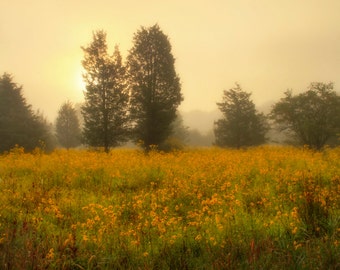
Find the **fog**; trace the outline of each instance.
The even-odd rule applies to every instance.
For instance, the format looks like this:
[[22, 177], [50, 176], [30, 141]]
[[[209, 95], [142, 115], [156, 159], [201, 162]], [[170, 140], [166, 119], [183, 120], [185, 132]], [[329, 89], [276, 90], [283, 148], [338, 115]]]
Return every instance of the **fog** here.
[[[111, 52], [117, 43], [124, 57], [132, 46], [133, 34], [142, 26], [148, 26], [158, 23], [164, 33], [169, 36], [176, 62], [176, 70], [181, 80], [184, 100], [179, 109], [184, 115], [184, 123], [205, 133], [209, 130], [210, 115], [217, 110], [216, 102], [221, 100], [224, 89], [232, 88], [237, 81], [246, 92], [252, 92], [252, 100], [260, 107], [283, 97], [283, 92], [290, 88], [296, 93], [305, 91], [311, 81], [334, 82], [337, 90], [340, 86], [340, 1], [336, 0], [311, 1], [233, 0], [193, 1], [158, 1], [154, 0], [144, 1], [87, 1], [73, 0], [67, 1], [41, 0], [23, 1], [1, 0], [0, 5], [0, 73], [9, 72], [14, 76], [14, 81], [23, 85], [23, 94], [35, 110], [39, 109], [50, 121], [54, 121], [61, 104], [67, 100], [77, 103], [83, 101], [83, 85], [81, 81], [81, 62], [83, 55], [80, 47], [91, 43], [92, 31], [102, 29], [107, 32], [108, 42]], [[200, 121], [190, 119], [194, 111], [207, 112]]]

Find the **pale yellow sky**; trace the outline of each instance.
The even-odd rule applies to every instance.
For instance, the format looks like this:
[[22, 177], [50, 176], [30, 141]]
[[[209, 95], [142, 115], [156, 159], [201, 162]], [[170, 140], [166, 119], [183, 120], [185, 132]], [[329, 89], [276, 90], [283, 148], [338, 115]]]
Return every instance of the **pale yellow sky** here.
[[23, 85], [24, 95], [34, 109], [40, 109], [49, 120], [53, 121], [61, 104], [65, 101], [79, 102], [83, 100], [81, 85], [81, 62], [83, 55], [80, 47], [89, 44], [92, 38], [92, 31], [102, 29], [107, 32], [108, 42], [111, 52], [117, 43], [124, 57], [132, 46], [133, 34], [142, 26], [149, 26], [158, 23], [162, 30], [169, 36], [176, 62], [176, 69], [181, 79], [184, 101], [180, 107], [182, 111], [199, 110], [211, 111], [217, 109], [216, 105], [221, 99], [223, 90], [233, 87], [235, 82], [239, 82], [245, 91], [252, 92], [252, 99], [259, 105], [278, 100], [289, 87], [295, 92], [304, 91], [311, 81], [335, 82], [335, 89], [340, 89], [340, 0], [211, 0], [207, 1], [191, 0], [173, 0], [169, 1], [149, 0], [18, 0], [0, 0], [0, 74], [8, 72], [13, 74], [15, 82]]

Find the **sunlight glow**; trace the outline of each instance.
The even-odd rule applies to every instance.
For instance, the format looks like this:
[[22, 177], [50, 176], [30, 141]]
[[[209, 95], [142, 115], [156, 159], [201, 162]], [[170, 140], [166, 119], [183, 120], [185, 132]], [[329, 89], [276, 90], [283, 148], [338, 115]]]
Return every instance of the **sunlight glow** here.
[[82, 94], [83, 94], [83, 90], [84, 92], [86, 88], [86, 85], [83, 79], [82, 75], [83, 71], [81, 70], [79, 70], [76, 75], [75, 78], [75, 82], [76, 90]]

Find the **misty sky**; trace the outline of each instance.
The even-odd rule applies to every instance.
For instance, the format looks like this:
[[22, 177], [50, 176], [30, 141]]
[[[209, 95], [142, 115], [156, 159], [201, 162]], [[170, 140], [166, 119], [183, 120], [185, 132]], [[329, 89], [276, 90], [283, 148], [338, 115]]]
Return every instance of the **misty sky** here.
[[237, 81], [245, 91], [252, 92], [252, 98], [256, 104], [261, 105], [277, 100], [283, 96], [284, 91], [290, 88], [296, 93], [305, 90], [311, 81], [335, 82], [335, 89], [340, 90], [340, 0], [211, 0], [207, 1], [191, 0], [174, 0], [168, 1], [146, 0], [0, 0], [0, 74], [8, 72], [14, 75], [14, 81], [23, 85], [24, 95], [35, 110], [40, 109], [49, 120], [53, 121], [62, 103], [69, 100], [75, 103], [83, 100], [81, 77], [81, 62], [83, 55], [80, 47], [88, 45], [92, 39], [92, 31], [100, 29], [106, 30], [110, 53], [117, 43], [124, 57], [132, 46], [133, 34], [142, 26], [151, 26], [157, 23], [170, 40], [176, 62], [176, 69], [181, 79], [184, 101], [180, 107], [181, 111], [200, 110], [209, 111], [217, 109], [216, 102], [220, 102], [223, 90], [233, 87]]

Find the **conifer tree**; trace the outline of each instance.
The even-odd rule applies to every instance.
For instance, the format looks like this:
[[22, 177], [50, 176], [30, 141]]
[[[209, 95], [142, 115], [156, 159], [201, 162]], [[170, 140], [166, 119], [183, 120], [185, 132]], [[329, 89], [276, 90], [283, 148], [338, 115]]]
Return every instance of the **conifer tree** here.
[[85, 98], [85, 103], [82, 107], [82, 113], [84, 120], [84, 125], [83, 136], [86, 144], [95, 147], [103, 147], [107, 153], [110, 148], [117, 146], [128, 139], [128, 102], [129, 98], [126, 83], [125, 69], [122, 63], [122, 58], [117, 45], [113, 54], [109, 56], [106, 40], [106, 33], [102, 31], [93, 32], [93, 42], [86, 47], [82, 47], [84, 54], [84, 59], [82, 63], [85, 72], [83, 77], [86, 85]]
[[224, 147], [233, 147], [237, 148], [258, 145], [264, 143], [266, 140], [265, 135], [268, 129], [266, 120], [263, 114], [257, 112], [254, 104], [250, 99], [251, 93], [244, 92], [237, 82], [234, 88], [224, 91], [223, 99], [221, 103], [217, 103], [218, 106], [223, 115], [223, 118], [216, 121], [214, 131], [216, 140], [214, 144]]
[[17, 145], [24, 148], [25, 150], [30, 151], [37, 147], [41, 147], [43, 145], [49, 150], [53, 147], [48, 124], [42, 116], [38, 113], [34, 113], [31, 106], [26, 101], [22, 93], [22, 86], [18, 86], [13, 80], [12, 75], [5, 73], [0, 78], [0, 152], [8, 151], [9, 150]]
[[133, 140], [142, 142], [144, 149], [148, 152], [153, 145], [161, 148], [162, 143], [172, 134], [172, 124], [176, 117], [177, 108], [183, 99], [181, 92], [181, 87], [179, 78], [175, 70], [175, 60], [172, 54], [170, 41], [157, 24], [148, 28], [142, 27], [134, 36], [134, 44], [128, 55], [127, 63], [129, 74], [129, 78], [130, 96], [131, 100], [130, 105], [130, 111], [133, 127]]
[[76, 111], [71, 102], [67, 101], [60, 108], [56, 121], [56, 134], [58, 141], [62, 146], [67, 148], [76, 147], [80, 145], [81, 130], [80, 129], [79, 122]]

